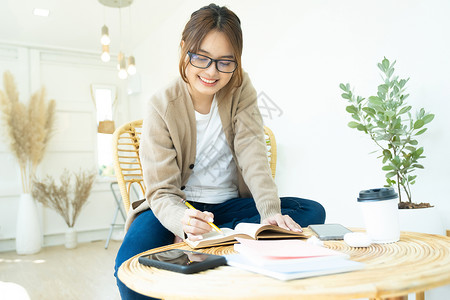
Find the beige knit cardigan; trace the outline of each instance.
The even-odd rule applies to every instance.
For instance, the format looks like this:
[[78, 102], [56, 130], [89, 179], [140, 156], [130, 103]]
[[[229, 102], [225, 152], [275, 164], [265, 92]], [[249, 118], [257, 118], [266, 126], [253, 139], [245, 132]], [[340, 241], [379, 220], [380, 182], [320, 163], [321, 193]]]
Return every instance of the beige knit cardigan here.
[[[141, 139], [140, 154], [146, 188], [146, 200], [134, 201], [129, 211], [125, 227], [128, 229], [131, 223], [140, 212], [151, 208], [163, 226], [178, 236], [184, 237], [181, 220], [187, 207], [180, 202], [181, 198], [186, 199], [183, 190], [195, 165], [196, 151], [196, 120], [193, 104], [185, 82], [180, 77], [166, 89], [153, 96], [148, 103], [145, 114]], [[264, 135], [262, 118], [257, 105], [257, 94], [248, 76], [244, 71], [242, 85], [234, 90], [229, 96], [224, 96], [220, 92], [216, 95], [219, 113], [227, 141], [237, 167], [239, 197], [253, 197], [262, 220], [280, 212], [280, 200], [277, 193], [277, 188], [272, 177], [267, 158], [267, 152]]]

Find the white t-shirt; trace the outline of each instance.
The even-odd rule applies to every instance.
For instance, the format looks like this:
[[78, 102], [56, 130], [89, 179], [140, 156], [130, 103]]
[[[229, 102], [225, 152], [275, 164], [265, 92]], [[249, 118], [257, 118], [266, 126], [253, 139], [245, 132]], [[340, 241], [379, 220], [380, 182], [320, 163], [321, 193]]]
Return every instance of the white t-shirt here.
[[184, 191], [188, 200], [198, 202], [213, 204], [222, 203], [230, 199], [238, 197], [236, 166], [235, 164], [224, 133], [215, 96], [211, 105], [210, 112], [206, 115], [195, 112], [197, 124], [197, 141], [196, 158], [193, 171], [189, 178]]

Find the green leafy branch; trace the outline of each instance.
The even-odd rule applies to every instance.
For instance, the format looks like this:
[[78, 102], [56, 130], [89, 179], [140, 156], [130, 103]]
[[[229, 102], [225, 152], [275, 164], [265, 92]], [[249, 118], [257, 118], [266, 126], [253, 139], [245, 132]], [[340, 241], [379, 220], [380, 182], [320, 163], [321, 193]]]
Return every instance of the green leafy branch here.
[[343, 90], [342, 97], [348, 101], [350, 105], [346, 107], [346, 111], [351, 114], [354, 121], [349, 122], [348, 126], [368, 134], [380, 149], [383, 165], [382, 170], [387, 172], [386, 176], [387, 186], [392, 186], [396, 184], [399, 192], [399, 199], [401, 203], [401, 187], [406, 194], [409, 202], [411, 202], [411, 186], [415, 183], [417, 175], [413, 175], [414, 170], [425, 168], [418, 161], [423, 158], [424, 147], [419, 147], [416, 137], [428, 131], [424, 126], [434, 120], [434, 114], [428, 113], [422, 108], [416, 113], [415, 119], [411, 114], [412, 107], [405, 101], [409, 95], [405, 93], [406, 85], [409, 79], [400, 79], [394, 75], [395, 60], [392, 64], [385, 57], [382, 62], [377, 65], [381, 71], [383, 83], [378, 86], [377, 95], [366, 98], [354, 95], [349, 84], [340, 84], [340, 88]]

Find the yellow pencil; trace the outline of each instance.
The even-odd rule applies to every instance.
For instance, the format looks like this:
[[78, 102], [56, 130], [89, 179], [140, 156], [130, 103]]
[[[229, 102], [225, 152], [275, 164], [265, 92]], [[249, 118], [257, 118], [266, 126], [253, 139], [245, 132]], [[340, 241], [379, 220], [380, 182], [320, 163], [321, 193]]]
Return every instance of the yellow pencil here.
[[[222, 234], [223, 236], [224, 234], [215, 224], [211, 222], [207, 222], [214, 230]], [[190, 203], [183, 199], [180, 200], [187, 206], [187, 207], [191, 209], [195, 210], [197, 209], [190, 204]]]

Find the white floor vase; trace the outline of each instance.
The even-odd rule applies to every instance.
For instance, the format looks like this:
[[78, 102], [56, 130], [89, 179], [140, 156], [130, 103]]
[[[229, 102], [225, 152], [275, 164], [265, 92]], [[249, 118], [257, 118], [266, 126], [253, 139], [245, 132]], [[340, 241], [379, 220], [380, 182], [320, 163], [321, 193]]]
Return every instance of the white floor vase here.
[[30, 194], [22, 194], [20, 198], [18, 213], [17, 217], [16, 236], [16, 250], [17, 254], [21, 255], [34, 254], [40, 251], [42, 246], [43, 240], [37, 207], [36, 203]]
[[77, 241], [78, 243], [77, 236], [77, 232], [73, 227], [69, 227], [66, 231], [65, 236], [65, 247], [68, 249], [72, 249], [77, 247]]

